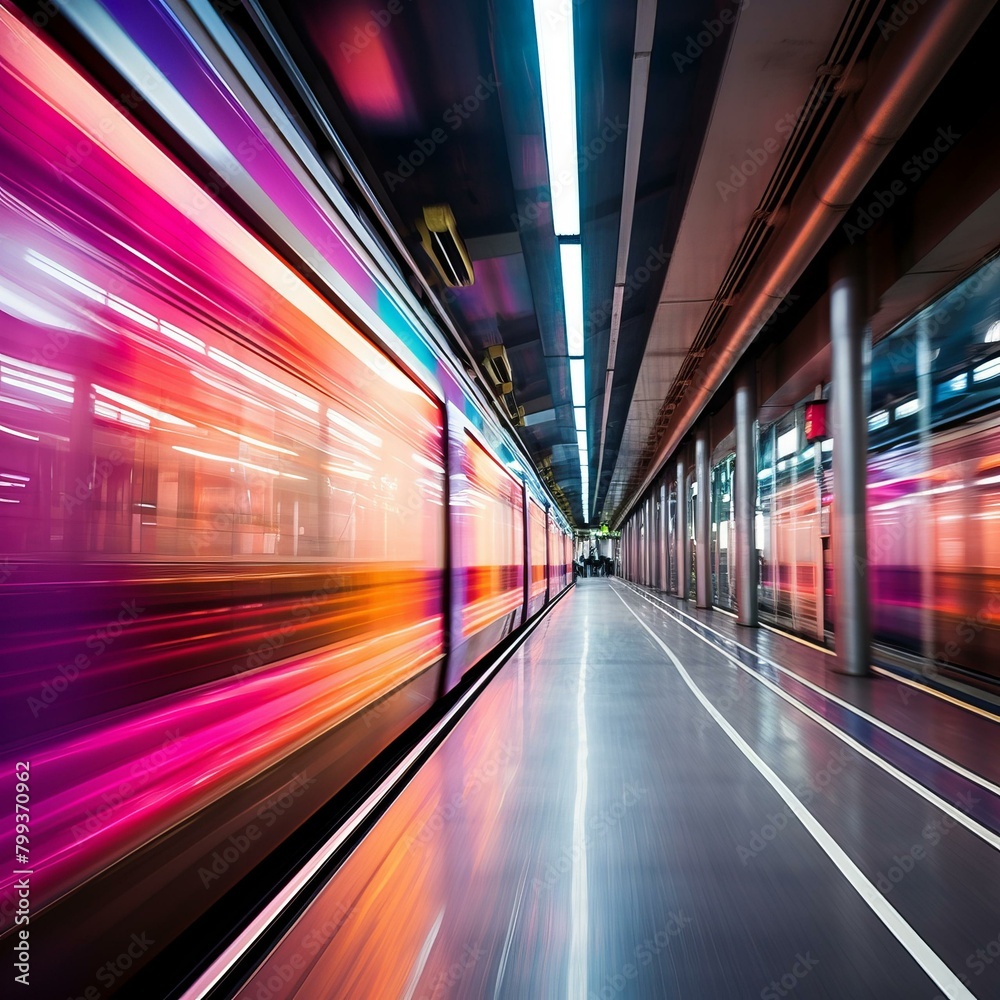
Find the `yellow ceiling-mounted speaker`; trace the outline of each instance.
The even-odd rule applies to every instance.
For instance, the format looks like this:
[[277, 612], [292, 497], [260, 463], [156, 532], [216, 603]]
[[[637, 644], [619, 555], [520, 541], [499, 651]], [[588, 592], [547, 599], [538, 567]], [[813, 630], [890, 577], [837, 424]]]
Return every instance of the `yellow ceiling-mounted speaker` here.
[[458, 233], [454, 215], [449, 205], [424, 206], [423, 217], [416, 222], [422, 245], [440, 275], [447, 285], [453, 287], [465, 287], [473, 284], [474, 278], [472, 263], [464, 243]]
[[499, 394], [511, 393], [513, 387], [512, 372], [504, 345], [496, 345], [488, 348], [483, 357], [482, 364], [495, 390]]
[[525, 411], [523, 406], [518, 406], [515, 398], [513, 392], [507, 392], [503, 394], [503, 400], [507, 414], [512, 422], [516, 426], [524, 426], [524, 417]]

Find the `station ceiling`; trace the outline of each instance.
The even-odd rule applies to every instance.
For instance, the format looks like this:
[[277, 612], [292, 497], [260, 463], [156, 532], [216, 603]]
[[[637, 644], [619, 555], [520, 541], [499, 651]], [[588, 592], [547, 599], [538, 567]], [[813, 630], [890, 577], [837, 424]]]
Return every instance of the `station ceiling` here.
[[[724, 310], [732, 303], [840, 105], [867, 47], [878, 43], [880, 2], [773, 0], [671, 0], [565, 0], [564, 15], [573, 18], [576, 64], [590, 523], [612, 520], [640, 482]], [[303, 0], [296, 4], [251, 0], [254, 16], [286, 48], [478, 362], [490, 347], [503, 344], [512, 370], [514, 400], [525, 412], [518, 433], [566, 512], [579, 525], [584, 522], [558, 243], [553, 228], [545, 139], [532, 0]], [[421, 249], [417, 223], [426, 205], [449, 204], [474, 266], [475, 283], [467, 288], [447, 288]]]

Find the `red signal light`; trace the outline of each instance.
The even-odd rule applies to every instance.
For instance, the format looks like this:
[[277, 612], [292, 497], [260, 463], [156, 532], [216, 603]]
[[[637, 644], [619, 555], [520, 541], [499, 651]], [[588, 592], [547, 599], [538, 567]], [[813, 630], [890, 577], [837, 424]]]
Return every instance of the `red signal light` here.
[[827, 437], [827, 400], [817, 400], [807, 404], [805, 408], [805, 417], [804, 428], [806, 441], [810, 443]]

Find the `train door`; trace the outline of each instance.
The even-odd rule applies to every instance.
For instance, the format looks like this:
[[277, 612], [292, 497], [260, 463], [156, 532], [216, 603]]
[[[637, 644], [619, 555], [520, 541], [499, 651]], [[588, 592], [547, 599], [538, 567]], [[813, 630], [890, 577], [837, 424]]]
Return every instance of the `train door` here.
[[759, 468], [757, 478], [757, 491], [756, 508], [758, 512], [756, 539], [758, 550], [758, 605], [760, 614], [772, 622], [776, 616], [776, 565], [773, 523], [774, 497], [774, 447], [775, 429], [773, 425], [762, 432], [759, 441]]
[[528, 492], [527, 510], [528, 538], [527, 550], [529, 557], [525, 572], [529, 582], [528, 599], [528, 617], [534, 615], [545, 603], [547, 591], [545, 520], [545, 511]]
[[735, 535], [733, 491], [735, 455], [731, 453], [713, 468], [711, 479], [711, 494], [710, 557], [712, 585], [712, 601], [716, 606], [735, 610], [735, 579], [732, 560], [732, 543]]
[[817, 476], [822, 475], [821, 462], [817, 460], [817, 445], [805, 445], [802, 424], [803, 410], [799, 406], [766, 431], [761, 444], [761, 461], [758, 480], [762, 535], [761, 545], [760, 606], [762, 617], [780, 626], [823, 641], [825, 636], [824, 607], [825, 574], [820, 485]]
[[526, 483], [521, 483], [522, 505], [522, 545], [524, 570], [523, 577], [523, 609], [522, 621], [527, 621], [530, 611], [531, 569], [530, 546], [529, 499], [529, 495]]
[[671, 593], [676, 594], [678, 589], [678, 555], [676, 543], [677, 535], [677, 492], [676, 481], [670, 484], [668, 492], [668, 544], [670, 548], [670, 557], [668, 565], [669, 573], [668, 588]]
[[550, 602], [558, 590], [558, 583], [553, 581], [558, 571], [555, 561], [555, 548], [553, 543], [552, 534], [554, 526], [552, 515], [550, 510], [546, 507], [545, 516], [545, 529], [546, 603]]
[[692, 472], [688, 477], [686, 496], [687, 508], [687, 550], [686, 571], [688, 575], [688, 595], [696, 595], [696, 562], [697, 558], [696, 551], [696, 505], [698, 484], [695, 476]]

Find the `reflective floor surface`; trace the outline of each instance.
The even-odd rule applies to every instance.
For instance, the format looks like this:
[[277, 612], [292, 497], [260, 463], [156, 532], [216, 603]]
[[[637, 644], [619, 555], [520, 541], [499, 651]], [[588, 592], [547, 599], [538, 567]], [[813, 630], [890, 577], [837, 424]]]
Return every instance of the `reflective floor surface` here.
[[[601, 998], [903, 998], [1000, 997], [1000, 804], [988, 770], [997, 770], [998, 723], [942, 701], [900, 697], [894, 680], [830, 681], [845, 705], [860, 704], [872, 722], [737, 647], [620, 581], [582, 579], [526, 641], [245, 987], [242, 998]], [[802, 647], [798, 655], [817, 678], [822, 654]], [[782, 653], [773, 643], [762, 655]]]

